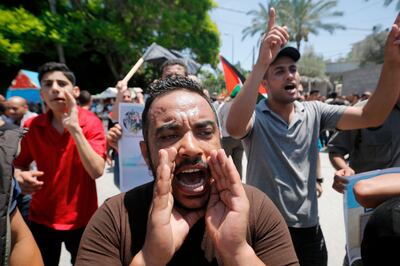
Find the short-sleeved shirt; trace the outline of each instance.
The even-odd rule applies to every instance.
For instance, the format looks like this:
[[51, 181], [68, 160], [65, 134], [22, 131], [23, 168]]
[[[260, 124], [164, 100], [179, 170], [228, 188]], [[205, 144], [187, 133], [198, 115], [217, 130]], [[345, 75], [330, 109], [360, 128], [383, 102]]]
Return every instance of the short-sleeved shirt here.
[[[148, 212], [151, 204], [153, 192], [153, 183], [148, 183], [125, 193], [112, 197], [103, 204], [94, 215], [86, 228], [80, 244], [76, 265], [129, 265], [133, 258], [143, 246], [145, 238]], [[247, 241], [253, 248], [258, 257], [267, 265], [298, 265], [297, 259], [286, 224], [279, 212], [267, 196], [256, 188], [245, 185], [245, 190], [250, 203], [250, 209], [247, 236]], [[200, 219], [191, 229], [183, 244], [167, 265], [218, 265], [215, 258], [210, 262], [205, 259], [204, 250], [215, 250], [206, 245], [202, 247], [205, 224], [204, 219]]]
[[316, 188], [318, 148], [317, 141], [321, 130], [334, 129], [346, 107], [342, 106], [324, 104], [318, 101], [302, 102], [294, 102], [295, 108], [294, 117], [289, 125], [278, 115], [268, 107], [266, 99], [258, 103], [252, 119], [253, 123], [251, 131], [243, 140], [244, 145], [248, 160], [246, 182], [265, 192], [282, 213], [289, 227], [312, 227], [318, 223], [318, 206]]
[[[356, 130], [340, 131], [335, 134], [328, 143], [328, 149], [330, 153], [336, 153], [344, 156], [349, 154], [349, 166], [357, 173], [400, 166], [400, 103], [398, 102], [393, 109], [383, 125], [375, 128], [369, 128]], [[366, 101], [359, 103], [359, 105], [365, 105]]]
[[[44, 175], [37, 178], [44, 182], [42, 189], [33, 194], [29, 213], [29, 219], [35, 222], [57, 230], [71, 230], [84, 227], [97, 208], [97, 195], [95, 182], [86, 171], [82, 163], [75, 143], [70, 133], [66, 130], [61, 134], [51, 125], [52, 112], [50, 111], [27, 121], [25, 125], [29, 130], [22, 140], [21, 145], [21, 151], [19, 155], [14, 161], [14, 165], [18, 167], [24, 167], [29, 166], [32, 161], [36, 161], [37, 167], [39, 171], [43, 171]], [[92, 113], [84, 109], [78, 107], [78, 118], [83, 134], [96, 153], [105, 158], [106, 145], [104, 129], [101, 121]]]

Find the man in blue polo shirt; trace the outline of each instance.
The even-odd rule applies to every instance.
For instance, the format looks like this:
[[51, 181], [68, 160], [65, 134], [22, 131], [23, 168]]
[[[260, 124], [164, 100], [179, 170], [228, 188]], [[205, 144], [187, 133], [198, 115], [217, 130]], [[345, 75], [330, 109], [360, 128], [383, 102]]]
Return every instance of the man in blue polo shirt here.
[[[285, 46], [289, 38], [287, 28], [275, 25], [275, 11], [271, 9], [267, 32], [262, 39], [259, 57], [250, 75], [232, 105], [227, 121], [227, 129], [231, 136], [243, 139], [248, 157], [247, 183], [256, 186], [267, 194], [277, 206], [284, 217], [289, 228], [300, 265], [327, 265], [327, 250], [318, 220], [318, 206], [316, 193], [317, 163], [318, 152], [317, 141], [320, 130], [337, 128], [342, 129], [352, 129], [378, 126], [386, 119], [398, 98], [400, 87], [397, 76], [400, 76], [400, 30], [400, 17], [397, 18], [388, 37], [385, 47], [383, 69], [376, 91], [364, 107], [333, 106], [318, 102], [307, 102], [301, 103], [297, 101], [300, 78], [296, 65], [300, 55], [297, 49]], [[268, 88], [268, 99], [256, 104], [258, 89], [260, 82]]]

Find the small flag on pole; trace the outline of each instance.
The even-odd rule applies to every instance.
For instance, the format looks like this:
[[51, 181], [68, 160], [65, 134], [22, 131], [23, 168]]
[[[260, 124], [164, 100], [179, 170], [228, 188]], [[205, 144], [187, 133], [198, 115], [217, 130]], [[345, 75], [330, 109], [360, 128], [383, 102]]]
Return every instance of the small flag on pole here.
[[[234, 89], [237, 85], [243, 86], [244, 82], [245, 82], [245, 78], [242, 73], [239, 72], [232, 64], [228, 62], [228, 60], [221, 55], [220, 56], [220, 60], [223, 68], [225, 79], [226, 84], [226, 88], [229, 96]], [[267, 92], [266, 88], [261, 84], [260, 83], [259, 89], [259, 93], [262, 94], [266, 94]]]

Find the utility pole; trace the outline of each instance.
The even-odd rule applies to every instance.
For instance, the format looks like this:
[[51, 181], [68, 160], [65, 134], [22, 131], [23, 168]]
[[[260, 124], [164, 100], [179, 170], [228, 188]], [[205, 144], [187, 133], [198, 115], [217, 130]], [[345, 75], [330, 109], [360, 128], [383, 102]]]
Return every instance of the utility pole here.
[[255, 61], [255, 47], [253, 44], [252, 53], [252, 67], [254, 67]]

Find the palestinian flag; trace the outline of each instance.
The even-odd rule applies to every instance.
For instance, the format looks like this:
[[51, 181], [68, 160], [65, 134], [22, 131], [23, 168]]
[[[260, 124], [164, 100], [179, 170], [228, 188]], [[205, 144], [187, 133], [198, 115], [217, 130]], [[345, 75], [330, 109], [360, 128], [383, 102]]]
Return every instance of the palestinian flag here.
[[[225, 76], [226, 88], [228, 92], [228, 95], [232, 94], [231, 93], [237, 85], [241, 86], [243, 85], [245, 81], [245, 77], [230, 63], [221, 55], [220, 56], [220, 60], [222, 64], [224, 75]], [[260, 94], [266, 94], [267, 92], [266, 88], [260, 84], [259, 91]]]

